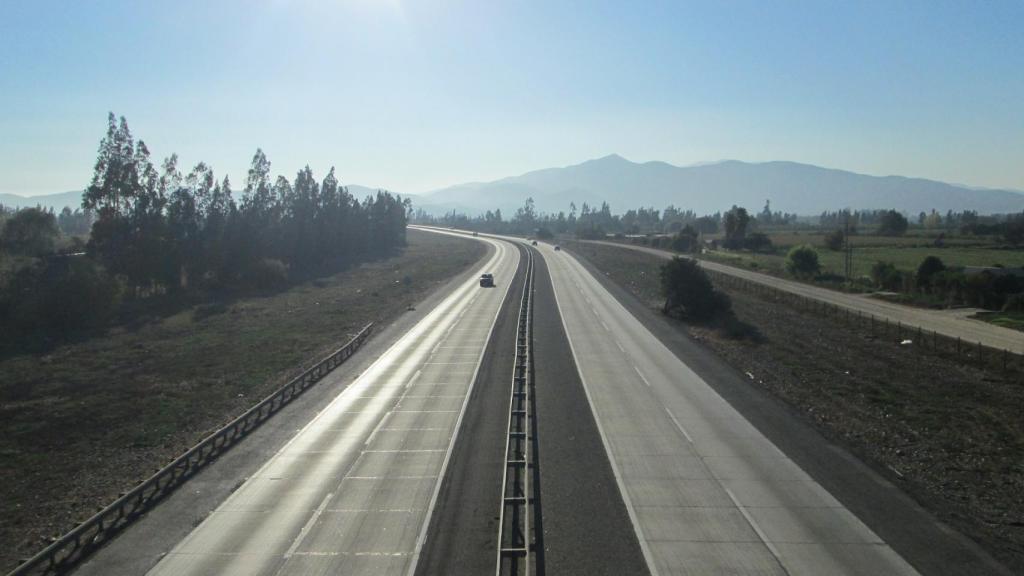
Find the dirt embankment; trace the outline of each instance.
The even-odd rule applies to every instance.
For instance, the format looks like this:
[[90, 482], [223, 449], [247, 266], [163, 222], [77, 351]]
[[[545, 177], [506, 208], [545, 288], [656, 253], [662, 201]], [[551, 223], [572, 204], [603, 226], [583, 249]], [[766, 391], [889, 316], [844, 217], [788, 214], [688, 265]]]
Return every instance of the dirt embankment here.
[[409, 245], [401, 255], [297, 286], [279, 294], [193, 308], [131, 328], [114, 328], [106, 335], [62, 347], [45, 355], [23, 355], [0, 360], [0, 573], [5, 573], [46, 545], [49, 538], [65, 532], [285, 382], [314, 361], [334, 350], [369, 321], [384, 326], [439, 286], [477, 261], [485, 254], [485, 245], [465, 239], [409, 230]]
[[[886, 338], [867, 329], [849, 326], [835, 318], [796, 307], [763, 294], [753, 294], [726, 287], [737, 319], [757, 330], [758, 338], [730, 339], [714, 327], [687, 326], [689, 333], [749, 377], [752, 383], [789, 403], [832, 440], [850, 449], [891, 479], [939, 517], [973, 539], [1014, 570], [1024, 572], [1024, 417], [1024, 385], [1021, 374], [967, 367], [953, 359], [899, 343], [894, 335]], [[652, 307], [661, 308], [659, 269], [663, 259], [625, 249], [576, 243], [571, 247], [616, 282]]]

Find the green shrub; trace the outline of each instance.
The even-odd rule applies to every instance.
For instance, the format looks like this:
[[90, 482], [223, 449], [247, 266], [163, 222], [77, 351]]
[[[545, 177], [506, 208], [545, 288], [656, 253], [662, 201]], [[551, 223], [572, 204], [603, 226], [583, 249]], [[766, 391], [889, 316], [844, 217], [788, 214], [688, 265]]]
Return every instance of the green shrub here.
[[1024, 312], [1024, 293], [1018, 293], [1009, 296], [1003, 305], [1002, 310], [1004, 312]]
[[661, 267], [661, 279], [662, 291], [665, 301], [663, 312], [667, 315], [676, 315], [699, 321], [711, 319], [720, 313], [727, 312], [731, 309], [731, 302], [726, 294], [715, 291], [707, 275], [695, 261], [676, 257]]
[[890, 262], [878, 261], [872, 266], [870, 274], [873, 281], [878, 288], [891, 291], [898, 290], [902, 287], [902, 276], [894, 264]]
[[787, 255], [786, 262], [786, 268], [789, 273], [798, 277], [810, 277], [816, 274], [820, 271], [820, 264], [817, 251], [809, 245], [805, 244], [792, 248]]
[[670, 244], [670, 248], [676, 252], [691, 253], [697, 250], [699, 245], [697, 232], [691, 226], [686, 226], [673, 237]]
[[930, 287], [932, 284], [933, 277], [939, 273], [943, 272], [946, 268], [941, 259], [935, 256], [929, 255], [922, 261], [917, 270], [916, 277], [916, 282], [919, 290], [923, 290]]

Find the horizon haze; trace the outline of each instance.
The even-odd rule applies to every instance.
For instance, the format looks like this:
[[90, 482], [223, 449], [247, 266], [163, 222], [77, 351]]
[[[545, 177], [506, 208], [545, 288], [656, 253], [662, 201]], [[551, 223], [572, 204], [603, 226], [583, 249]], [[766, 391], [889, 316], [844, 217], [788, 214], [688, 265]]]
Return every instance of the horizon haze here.
[[995, 189], [1024, 189], [1024, 110], [1017, 101], [1024, 88], [1024, 40], [1018, 32], [1024, 13], [1021, 3], [861, 3], [847, 6], [798, 3], [781, 8], [750, 1], [723, 6], [653, 3], [643, 8], [600, 2], [585, 9], [534, 2], [514, 5], [356, 0], [327, 3], [308, 1], [155, 4], [116, 2], [100, 4], [6, 3], [0, 29], [0, 130], [0, 193], [35, 195], [82, 188], [88, 183], [108, 110], [126, 117], [158, 161], [176, 151], [185, 167], [205, 162], [240, 185], [255, 148], [264, 149], [276, 173], [291, 177], [308, 162], [319, 175], [335, 165], [340, 180], [416, 193], [469, 182], [489, 181], [547, 166], [565, 166], [612, 152], [685, 166], [721, 157], [753, 162], [790, 161], [879, 176], [893, 174]]

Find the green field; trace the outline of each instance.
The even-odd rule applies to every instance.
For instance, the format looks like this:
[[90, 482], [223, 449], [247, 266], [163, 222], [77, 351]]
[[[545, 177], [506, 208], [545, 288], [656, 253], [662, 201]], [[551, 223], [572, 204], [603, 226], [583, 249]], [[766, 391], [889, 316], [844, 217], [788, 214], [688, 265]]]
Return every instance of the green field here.
[[[915, 271], [925, 257], [933, 255], [941, 259], [947, 267], [984, 266], [1024, 267], [1024, 250], [1007, 248], [988, 239], [972, 237], [945, 239], [942, 247], [935, 246], [931, 238], [918, 236], [892, 237], [852, 236], [854, 271], [854, 277], [868, 276], [873, 265], [879, 261], [892, 262], [900, 270]], [[824, 233], [805, 233], [779, 232], [769, 234], [776, 252], [768, 254], [757, 254], [744, 251], [712, 251], [705, 255], [713, 260], [749, 268], [758, 268], [769, 272], [780, 273], [784, 271], [786, 253], [793, 245], [808, 244], [817, 249], [823, 272], [841, 275], [843, 271], [843, 252], [831, 251], [824, 246]]]
[[975, 318], [1000, 326], [1011, 329], [1020, 331], [1024, 331], [1024, 313], [1018, 312], [985, 312], [975, 315]]

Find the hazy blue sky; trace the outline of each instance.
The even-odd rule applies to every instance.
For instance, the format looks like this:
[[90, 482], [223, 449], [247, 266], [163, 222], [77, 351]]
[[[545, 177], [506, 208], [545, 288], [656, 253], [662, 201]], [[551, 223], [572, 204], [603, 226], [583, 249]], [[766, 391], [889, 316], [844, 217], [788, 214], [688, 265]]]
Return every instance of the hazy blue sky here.
[[545, 167], [570, 164], [615, 152], [635, 161], [660, 160], [681, 164], [729, 158], [752, 161], [791, 160], [875, 174], [901, 174], [990, 187], [1024, 187], [1024, 2], [764, 2], [648, 3], [365, 0], [111, 2], [0, 0], [0, 192], [38, 194], [80, 188], [87, 185], [108, 110], [127, 117], [134, 133], [146, 141], [157, 160], [176, 151], [187, 166], [204, 159], [239, 187], [255, 147], [264, 147], [276, 172], [290, 176], [306, 162], [321, 176], [334, 164], [342, 181], [415, 193], [468, 180], [487, 180]]

